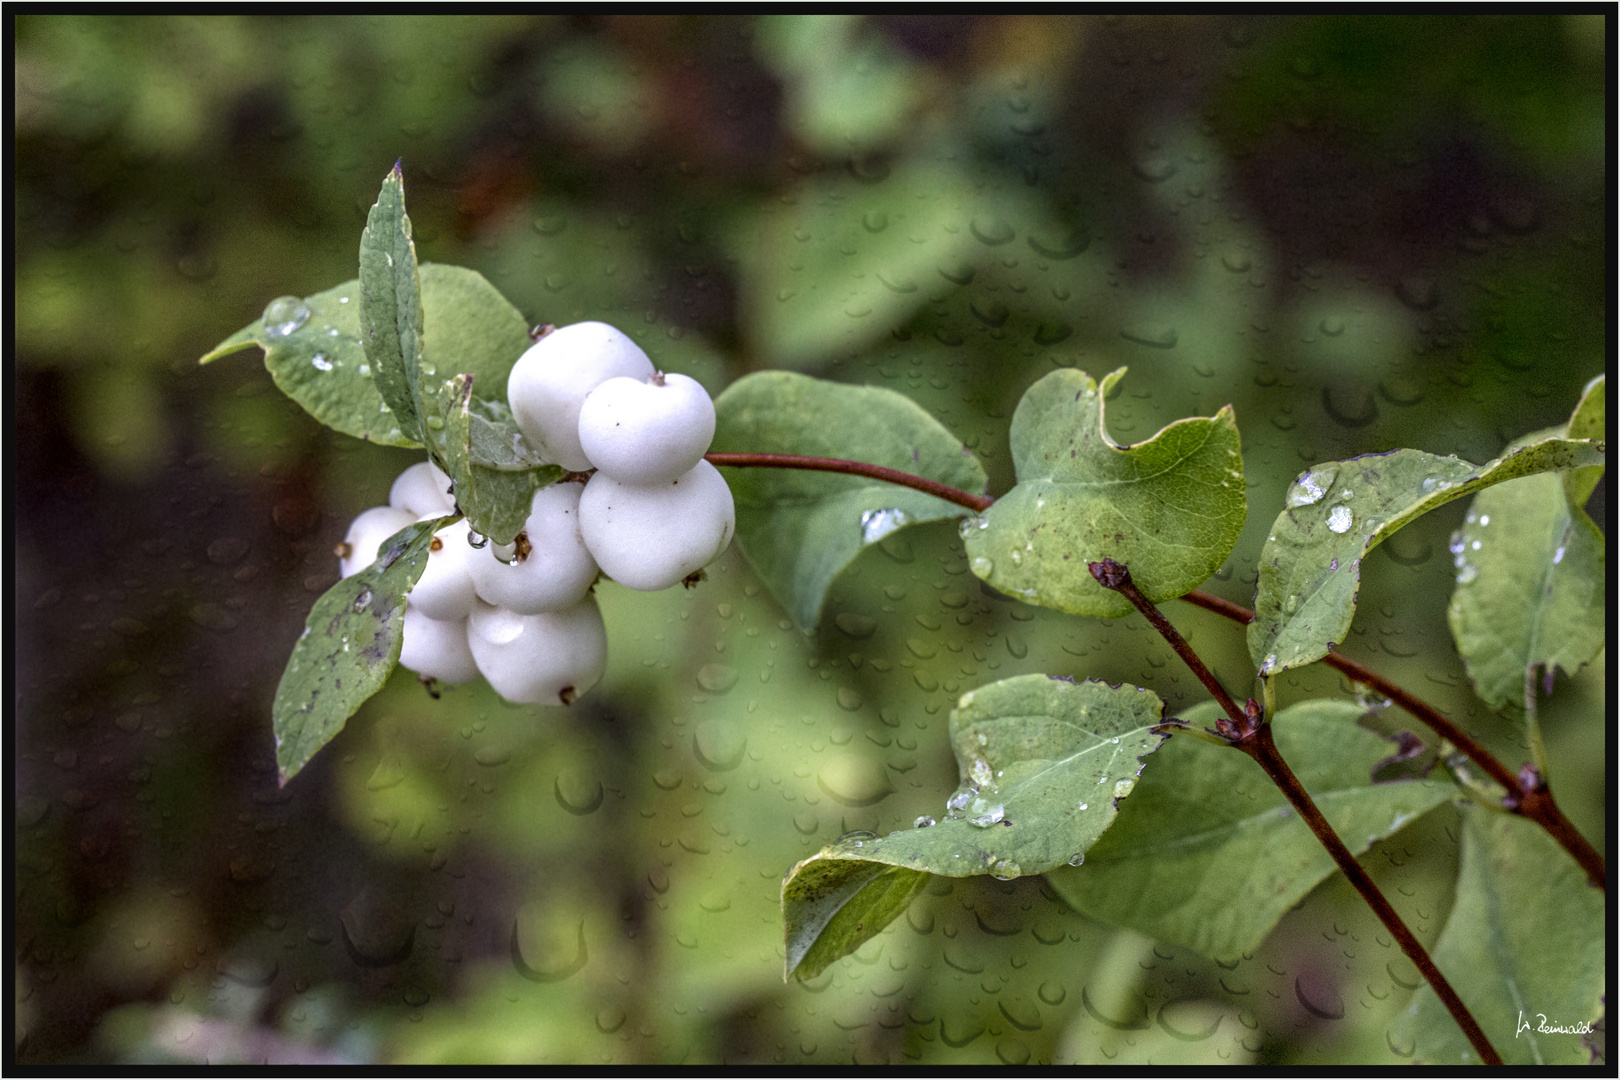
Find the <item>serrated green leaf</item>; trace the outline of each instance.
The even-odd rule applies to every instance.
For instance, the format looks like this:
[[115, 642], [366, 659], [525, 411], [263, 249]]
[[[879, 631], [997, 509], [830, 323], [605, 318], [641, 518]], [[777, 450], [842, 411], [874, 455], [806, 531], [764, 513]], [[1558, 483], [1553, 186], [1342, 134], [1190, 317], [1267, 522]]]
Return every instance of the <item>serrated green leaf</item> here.
[[[965, 515], [968, 511], [951, 502], [887, 482], [849, 475], [776, 468], [727, 468], [724, 473], [736, 503], [737, 540], [748, 560], [801, 628], [816, 626], [828, 585], [865, 548], [904, 525]], [[795, 454], [857, 460], [905, 471], [976, 494], [984, 493], [988, 481], [981, 465], [956, 437], [907, 397], [886, 389], [843, 385], [785, 372], [764, 372], [737, 381], [717, 399], [714, 451]]]
[[[991, 874], [1005, 878], [1044, 872], [1086, 852], [1113, 822], [1119, 802], [1132, 792], [1143, 757], [1156, 749], [1165, 737], [1152, 730], [1162, 719], [1163, 703], [1150, 691], [1089, 681], [1078, 683], [1036, 674], [1007, 679], [964, 695], [950, 720], [951, 741], [963, 779], [956, 808], [933, 825], [878, 837], [850, 835], [791, 868], [783, 882], [783, 906], [789, 971], [807, 978], [860, 945], [900, 913], [922, 883], [903, 876], [882, 876], [886, 867], [953, 877]], [[855, 904], [851, 917], [836, 919], [839, 909]], [[833, 933], [824, 946], [817, 937]]]
[[404, 210], [402, 171], [398, 162], [385, 179], [362, 234], [359, 252], [360, 314], [360, 338], [380, 394], [394, 414], [405, 437], [424, 442], [422, 387], [423, 319], [420, 284], [410, 221]]
[[1605, 454], [1596, 442], [1550, 438], [1514, 450], [1482, 466], [1407, 448], [1314, 466], [1295, 480], [1261, 553], [1255, 617], [1247, 630], [1250, 653], [1263, 676], [1317, 661], [1348, 634], [1354, 613], [1363, 557], [1390, 535], [1425, 512], [1486, 487], [1522, 476], [1603, 463]]
[[1126, 371], [1122, 368], [1096, 382], [1083, 372], [1064, 368], [1042, 378], [1023, 396], [1011, 424], [1010, 444], [1019, 483], [982, 515], [983, 527], [967, 529], [966, 543], [972, 571], [996, 589], [1038, 605], [1085, 616], [1118, 617], [1133, 610], [1128, 600], [1094, 582], [1086, 563], [1110, 557], [1128, 566], [1136, 585], [1153, 601], [1169, 600], [1197, 587], [1221, 566], [1238, 538], [1247, 510], [1238, 431], [1230, 405], [1212, 417], [1177, 420], [1146, 441], [1130, 446], [1115, 445], [1105, 430], [1104, 399]]
[[[1507, 1065], [1588, 1065], [1591, 1059], [1577, 1028], [1600, 1018], [1606, 981], [1606, 906], [1604, 892], [1589, 885], [1582, 869], [1539, 827], [1531, 821], [1464, 803], [1460, 863], [1455, 901], [1432, 957]], [[1480, 1064], [1471, 1046], [1431, 988], [1424, 986], [1390, 1027], [1392, 1040], [1415, 1048], [1416, 1061], [1453, 1067]], [[1542, 1026], [1577, 1027], [1576, 1032], [1544, 1032]]]
[[[1068, 903], [1089, 916], [1188, 947], [1219, 961], [1253, 952], [1285, 912], [1336, 869], [1330, 856], [1258, 765], [1241, 752], [1178, 735], [1149, 760], [1133, 794], [1108, 833], [1088, 852], [1084, 865], [1050, 872], [1047, 880]], [[1371, 784], [1371, 769], [1390, 753], [1390, 743], [1355, 723], [1365, 709], [1349, 702], [1309, 701], [1285, 709], [1275, 718], [1273, 734], [1280, 751], [1345, 845], [1358, 854], [1456, 794], [1456, 787], [1440, 779]], [[1211, 701], [1182, 714], [1188, 724], [1208, 727], [1219, 711]]]
[[406, 596], [423, 572], [434, 532], [456, 519], [452, 516], [410, 525], [386, 540], [375, 564], [338, 582], [316, 601], [279, 682], [272, 713], [278, 767], [283, 785], [297, 774], [324, 745], [339, 733], [350, 716], [383, 685], [399, 659]]
[[[204, 364], [255, 345], [265, 350], [265, 365], [278, 387], [323, 425], [351, 436], [385, 445], [416, 446], [421, 443], [405, 437], [392, 411], [385, 405], [372, 377], [360, 338], [358, 280], [352, 280], [302, 300], [310, 315], [293, 331], [284, 335], [268, 334], [262, 317], [231, 336], [200, 360]], [[430, 369], [477, 374], [479, 385], [503, 393], [511, 367], [530, 343], [523, 315], [475, 270], [426, 262], [420, 266], [424, 327], [423, 364]]]
[[1575, 523], [1559, 477], [1542, 473], [1494, 487], [1478, 494], [1453, 546], [1458, 558], [1457, 584], [1447, 613], [1454, 640], [1479, 697], [1494, 708], [1523, 704], [1528, 670], [1535, 664], [1557, 665], [1571, 674], [1593, 659], [1606, 643], [1605, 546], [1592, 530]]
[[519, 470], [490, 468], [478, 463], [474, 448], [475, 433], [480, 425], [494, 431], [494, 423], [486, 419], [487, 405], [480, 409], [481, 416], [472, 410], [474, 377], [458, 375], [440, 385], [434, 405], [435, 414], [429, 421], [440, 466], [452, 480], [455, 500], [473, 530], [500, 544], [510, 544], [523, 528], [529, 514], [534, 492], [556, 481], [565, 471], [555, 465], [542, 465]]
[[[1567, 426], [1566, 438], [1579, 439], [1606, 440], [1606, 375], [1598, 375], [1587, 384]], [[1567, 498], [1571, 506], [1571, 515], [1577, 523], [1590, 531], [1601, 541], [1603, 537], [1602, 527], [1586, 512], [1585, 505], [1605, 472], [1602, 466], [1587, 466], [1563, 473], [1563, 482]]]

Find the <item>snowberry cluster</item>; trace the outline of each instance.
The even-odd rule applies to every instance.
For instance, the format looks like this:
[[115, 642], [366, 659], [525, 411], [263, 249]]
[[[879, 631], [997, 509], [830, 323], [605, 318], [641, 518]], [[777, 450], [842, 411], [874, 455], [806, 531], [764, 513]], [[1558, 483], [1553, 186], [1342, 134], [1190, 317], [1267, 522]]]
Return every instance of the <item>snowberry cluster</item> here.
[[[725, 550], [735, 527], [730, 488], [704, 457], [716, 428], [713, 404], [699, 384], [684, 376], [659, 374], [639, 347], [613, 327], [590, 321], [554, 330], [529, 349], [513, 368], [508, 385], [509, 404], [526, 440], [546, 458], [575, 473], [596, 469], [585, 485], [561, 481], [535, 492], [524, 528], [514, 544], [499, 548], [473, 533], [464, 519], [436, 533], [423, 574], [407, 599], [400, 664], [422, 675], [456, 685], [482, 674], [504, 699], [523, 703], [567, 705], [601, 678], [606, 658], [606, 632], [591, 588], [600, 572], [633, 589], [658, 591], [689, 578]], [[408, 468], [392, 485], [388, 505], [367, 510], [354, 519], [339, 552], [345, 578], [371, 564], [386, 538], [414, 522], [454, 513], [450, 479], [426, 461]]]

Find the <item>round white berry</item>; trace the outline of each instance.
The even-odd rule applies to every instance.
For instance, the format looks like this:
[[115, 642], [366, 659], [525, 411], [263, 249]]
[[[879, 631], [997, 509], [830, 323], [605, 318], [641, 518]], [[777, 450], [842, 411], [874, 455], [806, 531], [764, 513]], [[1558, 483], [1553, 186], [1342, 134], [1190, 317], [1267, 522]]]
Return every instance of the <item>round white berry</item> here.
[[645, 379], [618, 377], [605, 380], [587, 395], [579, 414], [579, 438], [582, 450], [594, 466], [622, 483], [645, 485], [669, 483], [694, 467], [712, 443], [716, 420], [713, 403], [700, 383], [681, 374], [653, 375]]
[[528, 442], [547, 460], [574, 472], [593, 467], [578, 441], [579, 412], [587, 394], [605, 380], [623, 375], [641, 380], [655, 371], [645, 353], [620, 331], [602, 322], [584, 322], [558, 328], [536, 342], [517, 362], [509, 375], [508, 400], [514, 419]]
[[479, 602], [468, 621], [467, 640], [479, 671], [501, 697], [511, 702], [550, 705], [569, 704], [598, 681], [605, 667], [607, 643], [605, 627], [594, 597], [588, 597], [577, 605], [557, 612], [523, 615]]
[[418, 515], [390, 506], [382, 506], [365, 510], [354, 519], [338, 549], [341, 576], [345, 578], [361, 571], [377, 560], [381, 544], [398, 531], [414, 523]]
[[626, 485], [599, 471], [591, 478], [582, 495], [579, 514], [581, 532], [586, 545], [602, 570], [615, 581], [634, 589], [652, 591], [670, 587], [715, 559], [726, 547], [734, 531], [735, 511], [730, 489], [713, 464], [701, 460], [694, 468], [670, 483], [651, 486]]
[[[424, 569], [409, 595], [411, 605], [429, 617], [440, 620], [455, 620], [468, 617], [476, 601], [474, 585], [467, 568], [479, 552], [471, 547], [468, 540], [469, 525], [462, 519], [438, 531], [432, 540]], [[434, 514], [421, 519], [430, 520], [440, 515]]]
[[452, 684], [468, 683], [479, 674], [469, 645], [466, 619], [443, 621], [430, 618], [408, 603], [404, 615], [400, 664], [411, 671]]
[[493, 551], [494, 544], [473, 552], [467, 567], [478, 596], [487, 603], [524, 615], [560, 610], [580, 603], [599, 572], [579, 532], [578, 509], [583, 487], [575, 482], [555, 483], [534, 493], [522, 536], [510, 563], [503, 563]]
[[409, 512], [417, 518], [425, 516], [445, 516], [454, 512], [454, 500], [449, 493], [451, 482], [448, 476], [431, 462], [421, 462], [407, 468], [393, 483], [389, 496], [389, 505]]

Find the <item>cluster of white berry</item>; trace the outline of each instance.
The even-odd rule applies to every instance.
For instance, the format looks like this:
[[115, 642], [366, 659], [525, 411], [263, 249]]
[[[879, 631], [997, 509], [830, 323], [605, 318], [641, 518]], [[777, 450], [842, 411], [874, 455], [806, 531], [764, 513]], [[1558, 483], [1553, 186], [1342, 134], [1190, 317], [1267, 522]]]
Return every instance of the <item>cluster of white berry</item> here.
[[[658, 373], [643, 351], [612, 326], [590, 321], [556, 329], [540, 339], [514, 366], [508, 382], [508, 401], [523, 436], [545, 459], [577, 474], [596, 469], [585, 485], [563, 481], [536, 491], [523, 532], [506, 548], [482, 541], [463, 520], [436, 533], [424, 572], [407, 599], [400, 664], [444, 683], [464, 683], [481, 674], [505, 700], [566, 706], [600, 679], [606, 660], [606, 631], [591, 588], [600, 572], [635, 590], [660, 590], [682, 582], [719, 556], [734, 533], [735, 510], [728, 485], [704, 457], [716, 428], [713, 404], [699, 383], [682, 375]], [[408, 524], [454, 513], [450, 478], [426, 461], [408, 468], [392, 485], [388, 506], [372, 508], [356, 517], [339, 549], [343, 577], [358, 572], [376, 559], [381, 542]]]

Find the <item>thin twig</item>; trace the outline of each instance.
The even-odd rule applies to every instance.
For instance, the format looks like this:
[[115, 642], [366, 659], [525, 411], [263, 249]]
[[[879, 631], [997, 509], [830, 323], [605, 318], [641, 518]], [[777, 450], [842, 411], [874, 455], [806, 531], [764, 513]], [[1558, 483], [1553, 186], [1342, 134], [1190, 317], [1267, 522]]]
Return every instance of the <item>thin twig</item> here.
[[[1503, 807], [1540, 825], [1575, 859], [1595, 886], [1606, 891], [1606, 860], [1566, 818], [1538, 771], [1536, 785], [1528, 787], [1503, 763], [1433, 706], [1365, 665], [1342, 654], [1330, 651], [1322, 660], [1356, 682], [1366, 686], [1396, 704], [1455, 746], [1509, 793]], [[1249, 623], [1255, 615], [1250, 609], [1198, 589], [1179, 598], [1240, 623]]]
[[1230, 745], [1248, 755], [1266, 772], [1421, 973], [1454, 1018], [1484, 1064], [1499, 1065], [1503, 1063], [1478, 1024], [1425, 949], [1336, 834], [1276, 748], [1268, 723], [1262, 722], [1252, 697], [1243, 711], [1154, 604], [1135, 587], [1126, 566], [1108, 558], [1088, 565], [1098, 583], [1124, 596], [1156, 627], [1228, 713], [1229, 723], [1220, 726]]
[[706, 460], [720, 467], [771, 467], [831, 472], [868, 477], [911, 488], [978, 512], [988, 509], [995, 500], [988, 495], [975, 495], [936, 481], [875, 464], [832, 458], [784, 454], [711, 452], [705, 455]]

